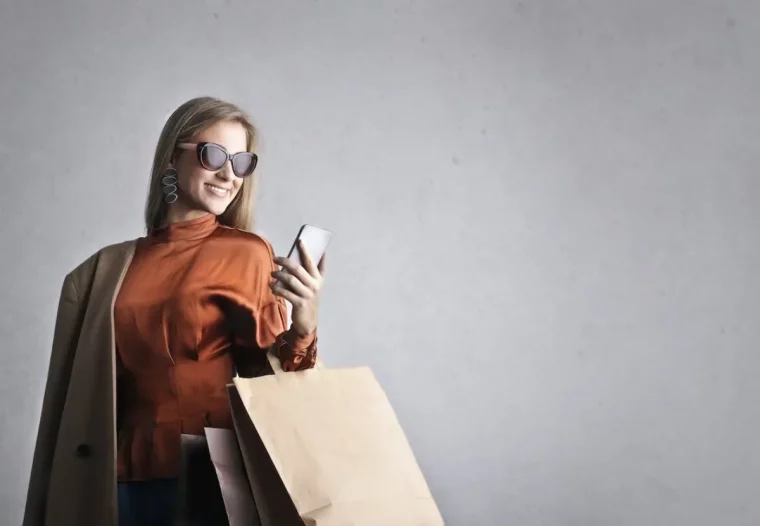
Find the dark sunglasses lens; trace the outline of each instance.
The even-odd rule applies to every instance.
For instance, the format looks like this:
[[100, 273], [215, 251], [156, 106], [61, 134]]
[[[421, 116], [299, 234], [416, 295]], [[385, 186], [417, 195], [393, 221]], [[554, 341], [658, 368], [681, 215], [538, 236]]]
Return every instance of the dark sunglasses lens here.
[[256, 167], [257, 159], [256, 155], [252, 153], [241, 153], [233, 156], [232, 164], [233, 172], [239, 177], [245, 177], [251, 175]]
[[223, 167], [227, 159], [227, 154], [223, 149], [216, 145], [211, 144], [207, 144], [202, 147], [200, 158], [202, 165], [209, 170], [218, 170]]

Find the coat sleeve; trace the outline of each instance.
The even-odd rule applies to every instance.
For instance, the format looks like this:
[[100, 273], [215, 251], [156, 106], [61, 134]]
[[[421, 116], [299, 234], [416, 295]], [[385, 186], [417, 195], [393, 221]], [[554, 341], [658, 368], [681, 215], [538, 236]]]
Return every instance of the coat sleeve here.
[[47, 489], [54, 451], [67, 391], [83, 314], [82, 302], [78, 296], [73, 277], [70, 273], [64, 280], [59, 301], [55, 325], [52, 349], [43, 401], [41, 414], [30, 476], [23, 526], [42, 526], [45, 521], [45, 509], [47, 498]]

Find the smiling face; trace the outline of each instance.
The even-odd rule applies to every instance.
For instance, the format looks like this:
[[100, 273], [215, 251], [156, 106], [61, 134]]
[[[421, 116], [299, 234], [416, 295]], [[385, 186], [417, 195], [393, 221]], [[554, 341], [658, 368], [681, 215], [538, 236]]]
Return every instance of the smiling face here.
[[[229, 161], [217, 171], [211, 171], [201, 166], [196, 153], [196, 149], [179, 149], [173, 165], [178, 174], [178, 200], [169, 207], [169, 222], [181, 221], [197, 218], [209, 213], [219, 216], [225, 211], [240, 190], [245, 179], [235, 176]], [[211, 142], [222, 146], [230, 154], [247, 151], [247, 135], [243, 126], [235, 121], [220, 121], [204, 129], [193, 137], [191, 143]]]

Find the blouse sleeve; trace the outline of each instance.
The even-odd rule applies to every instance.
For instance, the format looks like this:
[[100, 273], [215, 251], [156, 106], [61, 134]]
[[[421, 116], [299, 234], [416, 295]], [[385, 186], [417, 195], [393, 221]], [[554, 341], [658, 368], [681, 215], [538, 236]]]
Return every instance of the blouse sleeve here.
[[243, 307], [249, 316], [248, 321], [237, 319], [235, 337], [237, 345], [247, 347], [254, 346], [264, 350], [271, 350], [280, 361], [284, 371], [294, 371], [315, 367], [317, 356], [317, 337], [316, 332], [306, 336], [300, 336], [287, 327], [287, 308], [284, 300], [273, 293], [268, 285], [273, 281], [270, 273], [276, 269], [272, 247], [264, 240], [260, 238], [266, 250], [257, 251], [257, 260], [248, 270], [243, 294], [246, 298], [239, 298], [238, 307]]
[[257, 323], [260, 342], [263, 348], [271, 348], [282, 364], [283, 371], [293, 371], [312, 368], [316, 364], [317, 348], [317, 341], [316, 332], [302, 337], [297, 335], [291, 330], [286, 330], [287, 312], [284, 302], [281, 298], [275, 297], [273, 301], [266, 304], [259, 312]]

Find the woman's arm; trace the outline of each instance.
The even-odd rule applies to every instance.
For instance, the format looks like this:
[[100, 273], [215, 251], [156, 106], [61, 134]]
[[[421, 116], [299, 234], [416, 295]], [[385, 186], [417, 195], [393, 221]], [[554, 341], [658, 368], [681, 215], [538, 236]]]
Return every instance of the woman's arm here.
[[[245, 269], [240, 275], [237, 294], [219, 299], [233, 330], [237, 349], [255, 348], [272, 351], [280, 360], [283, 370], [292, 371], [315, 367], [317, 356], [317, 316], [324, 261], [317, 268], [309, 256], [302, 251], [303, 267], [283, 258], [275, 258], [270, 244], [257, 236], [257, 243], [244, 261]], [[292, 323], [288, 328], [286, 300], [293, 304]], [[284, 270], [278, 270], [277, 265], [281, 265]]]
[[316, 362], [316, 334], [320, 295], [324, 279], [325, 260], [324, 255], [317, 266], [301, 241], [297, 244], [303, 266], [298, 264], [287, 258], [274, 258], [273, 262], [281, 266], [283, 270], [275, 270], [270, 274], [274, 281], [270, 283], [270, 291], [277, 299], [281, 314], [286, 318], [286, 311], [283, 299], [289, 301], [293, 306], [291, 327], [277, 339], [275, 348], [285, 370], [295, 370], [313, 367]]
[[324, 255], [317, 266], [299, 238], [297, 246], [304, 266], [302, 266], [287, 258], [274, 258], [273, 262], [281, 266], [283, 270], [274, 270], [271, 274], [274, 281], [270, 282], [269, 287], [273, 294], [290, 302], [293, 306], [292, 321], [292, 329], [297, 335], [304, 336], [311, 334], [316, 330], [317, 324], [320, 295], [324, 280], [323, 276], [325, 261]]

